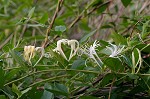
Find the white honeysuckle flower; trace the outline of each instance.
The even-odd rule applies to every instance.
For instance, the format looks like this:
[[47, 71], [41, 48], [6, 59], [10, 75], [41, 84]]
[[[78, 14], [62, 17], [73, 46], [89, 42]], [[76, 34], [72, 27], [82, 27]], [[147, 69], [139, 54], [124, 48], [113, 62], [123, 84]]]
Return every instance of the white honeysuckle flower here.
[[100, 46], [100, 45], [96, 39], [95, 42], [94, 41], [93, 45], [89, 46], [91, 47], [85, 46], [84, 50], [83, 48], [83, 53], [87, 55], [88, 57], [89, 55], [89, 58], [93, 59], [100, 67], [100, 69], [103, 63], [97, 54], [96, 50], [98, 50], [96, 48]]
[[62, 54], [62, 58], [63, 56], [67, 61], [67, 58], [62, 49], [61, 45], [63, 42], [64, 45], [67, 44], [68, 40], [66, 39], [62, 39], [58, 41], [57, 42], [57, 47], [52, 51], [59, 53], [61, 56]]
[[[52, 51], [59, 53], [61, 56], [62, 54], [62, 58], [63, 57], [68, 61], [74, 56], [75, 56], [77, 51], [79, 47], [79, 42], [76, 40], [60, 39], [62, 40], [57, 41], [57, 47]], [[61, 47], [62, 44], [66, 45], [66, 44], [70, 46], [71, 47], [71, 51], [70, 54], [69, 59], [67, 59], [66, 55], [65, 55], [63, 50], [62, 49], [62, 45]]]
[[68, 40], [68, 45], [72, 46], [71, 47], [71, 50], [69, 58], [69, 60], [74, 56], [75, 56], [77, 51], [79, 47], [79, 42], [76, 40]]
[[119, 54], [120, 56], [120, 54], [124, 48], [126, 46], [123, 45], [122, 47], [120, 46], [115, 45], [110, 43], [111, 47], [108, 47], [107, 45], [107, 49], [111, 51], [111, 55], [110, 53], [109, 57], [117, 57]]
[[37, 47], [35, 49], [37, 52], [41, 52], [42, 57], [43, 56], [45, 52], [43, 47]]

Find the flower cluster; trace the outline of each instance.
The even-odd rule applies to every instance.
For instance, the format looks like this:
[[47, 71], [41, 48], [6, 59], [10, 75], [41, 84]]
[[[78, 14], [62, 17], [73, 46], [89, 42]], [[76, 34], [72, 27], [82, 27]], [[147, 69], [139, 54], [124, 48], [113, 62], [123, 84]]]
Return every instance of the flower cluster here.
[[[64, 58], [68, 61], [70, 61], [71, 58], [76, 55], [77, 51], [79, 47], [79, 42], [76, 40], [60, 39], [62, 40], [58, 40], [57, 42], [57, 46], [53, 51], [58, 53]], [[63, 50], [62, 49], [62, 44], [66, 45], [66, 44], [71, 47], [71, 50], [69, 58], [67, 58]]]
[[89, 58], [93, 59], [98, 65], [99, 67], [100, 65], [100, 69], [103, 63], [99, 57], [96, 51], [98, 49], [96, 48], [100, 46], [100, 45], [97, 40], [92, 44], [94, 45], [89, 46], [91, 47], [85, 46], [86, 47], [82, 49], [82, 53], [88, 56], [89, 56]]
[[[62, 39], [57, 41], [57, 46], [53, 51], [61, 55], [65, 60], [70, 61], [72, 57], [73, 57], [77, 54], [77, 50], [79, 52], [78, 50], [80, 49], [81, 53], [86, 55], [90, 58], [93, 59], [96, 64], [98, 64], [99, 67], [102, 68], [103, 63], [99, 56], [98, 57], [97, 51], [98, 51], [97, 47], [101, 46], [100, 45], [98, 41], [96, 39], [93, 44], [89, 46], [84, 46], [83, 48], [79, 48], [79, 42], [76, 40], [74, 40]], [[44, 50], [45, 49], [41, 47], [37, 47], [29, 45], [30, 46], [25, 46], [24, 49], [24, 59], [30, 63], [31, 63], [31, 59], [35, 56], [35, 52], [40, 52], [41, 54], [41, 56], [38, 61], [37, 61], [35, 65], [39, 62], [44, 55], [45, 54]], [[110, 46], [106, 46], [106, 51], [109, 51], [110, 53], [106, 55], [109, 55], [109, 57], [118, 58], [118, 57], [121, 53], [125, 46], [118, 46], [111, 43], [110, 44], [109, 42]], [[68, 58], [67, 57], [64, 52], [62, 46], [62, 44], [69, 46], [70, 46], [71, 52], [70, 50], [70, 54]]]
[[41, 52], [41, 56], [39, 60], [38, 61], [41, 59], [44, 54], [44, 48], [40, 47], [37, 47], [29, 45], [30, 46], [24, 46], [24, 57], [25, 61], [26, 61], [30, 63], [31, 63], [31, 59], [34, 58], [36, 52]]
[[109, 48], [107, 45], [106, 49], [107, 48], [106, 50], [110, 50], [111, 51], [111, 55], [110, 53], [109, 57], [114, 57], [114, 58], [118, 56], [119, 54], [120, 56], [120, 54], [124, 48], [126, 46], [123, 45], [122, 47], [120, 46], [115, 45], [110, 43], [111, 46]]

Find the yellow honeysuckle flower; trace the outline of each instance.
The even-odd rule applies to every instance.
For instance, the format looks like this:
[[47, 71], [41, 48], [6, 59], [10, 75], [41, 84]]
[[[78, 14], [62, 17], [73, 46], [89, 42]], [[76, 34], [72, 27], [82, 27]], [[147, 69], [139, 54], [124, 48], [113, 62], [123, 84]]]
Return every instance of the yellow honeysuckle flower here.
[[24, 57], [25, 61], [29, 62], [31, 65], [31, 59], [34, 58], [35, 54], [35, 52], [41, 52], [41, 55], [39, 59], [36, 63], [35, 65], [39, 62], [44, 55], [45, 52], [43, 47], [37, 47], [29, 45], [30, 46], [24, 46]]
[[34, 55], [35, 46], [28, 45], [30, 46], [24, 46], [24, 59], [29, 62], [32, 62], [30, 61], [31, 59], [32, 57], [33, 59]]

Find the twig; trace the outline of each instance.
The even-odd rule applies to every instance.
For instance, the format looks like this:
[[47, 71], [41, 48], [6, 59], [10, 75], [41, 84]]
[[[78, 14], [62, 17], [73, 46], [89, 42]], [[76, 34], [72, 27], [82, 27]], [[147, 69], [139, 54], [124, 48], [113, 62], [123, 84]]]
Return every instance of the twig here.
[[20, 37], [21, 38], [23, 38], [23, 36], [26, 30], [27, 26], [27, 25], [26, 23], [23, 27]]
[[142, 19], [139, 19], [132, 27], [132, 32], [131, 30], [130, 38], [132, 38], [134, 29], [136, 26], [136, 25], [142, 21]]
[[89, 73], [98, 74], [99, 72], [92, 71], [82, 70], [66, 69], [52, 69], [50, 70], [44, 70], [33, 72], [22, 77], [15, 80], [9, 82], [4, 85], [5, 86], [9, 85], [16, 82], [21, 80], [27, 77], [31, 76], [35, 74], [44, 73], [48, 73], [52, 71], [71, 71], [80, 72]]
[[44, 82], [49, 82], [47, 81], [53, 80], [64, 77], [68, 77], [68, 75], [60, 75], [62, 76], [58, 76], [49, 78], [42, 80], [36, 82], [28, 86], [29, 87], [31, 87]]
[[79, 15], [78, 17], [77, 15], [77, 19], [76, 17], [73, 22], [68, 26], [68, 29], [72, 28], [78, 21], [89, 15], [95, 11], [102, 6], [111, 2], [112, 1], [108, 1], [100, 5], [95, 7], [85, 15], [84, 14], [86, 10], [83, 10]]
[[111, 99], [111, 93], [114, 81], [115, 81], [115, 77], [112, 82], [110, 87], [108, 99]]
[[[36, 28], [35, 30], [35, 27], [32, 31], [32, 37], [35, 37]], [[31, 44], [34, 45], [35, 45], [36, 42], [34, 41], [33, 40]]]
[[[91, 87], [91, 86], [87, 86], [82, 88], [81, 89], [74, 94], [74, 95], [78, 95], [83, 93], [88, 89]], [[101, 81], [105, 75], [105, 74], [98, 76], [96, 80], [92, 83], [92, 85], [93, 87], [94, 86], [98, 83], [100, 82], [98, 81]]]
[[61, 8], [63, 3], [63, 0], [58, 0], [58, 3], [53, 17], [51, 22], [48, 27], [46, 32], [46, 36], [44, 44], [43, 43], [42, 47], [46, 47], [46, 46], [48, 42], [48, 37], [50, 34], [51, 30], [53, 27], [54, 23], [59, 11], [60, 11]]
[[146, 54], [148, 55], [145, 55], [141, 58], [149, 58], [150, 56], [150, 54]]
[[[128, 27], [126, 27], [128, 28], [124, 30], [121, 34], [123, 34], [129, 31], [130, 29], [131, 31], [130, 38], [132, 38], [133, 34], [133, 31], [136, 25], [142, 21], [142, 18], [140, 19], [134, 24]], [[131, 30], [131, 29], [132, 29], [133, 30]]]
[[150, 2], [148, 0], [145, 2], [144, 3], [139, 11], [140, 14], [144, 9], [150, 5]]
[[10, 41], [13, 36], [13, 33], [11, 34], [10, 35], [0, 46], [0, 49], [2, 49], [2, 47]]

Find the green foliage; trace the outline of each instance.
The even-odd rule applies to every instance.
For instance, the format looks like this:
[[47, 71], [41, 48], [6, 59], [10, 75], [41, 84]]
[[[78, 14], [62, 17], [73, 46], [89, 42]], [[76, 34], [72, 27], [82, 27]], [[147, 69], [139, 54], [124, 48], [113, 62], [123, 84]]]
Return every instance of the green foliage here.
[[114, 58], [107, 58], [104, 63], [113, 71], [116, 72], [120, 70], [122, 71], [124, 67], [123, 68], [122, 64], [118, 59]]
[[72, 0], [2, 0], [0, 4], [0, 99], [75, 99], [117, 99], [115, 98], [122, 99], [130, 98], [135, 99], [139, 98], [143, 99], [150, 98], [150, 47], [150, 18], [148, 14], [149, 6], [143, 6], [149, 1], [123, 0]]
[[126, 7], [130, 4], [132, 0], [121, 0], [122, 4]]
[[81, 43], [86, 41], [87, 39], [93, 35], [94, 35], [94, 32], [95, 34], [97, 30], [95, 30], [85, 35], [80, 41]]

